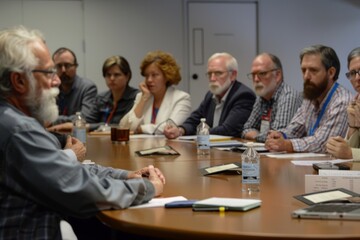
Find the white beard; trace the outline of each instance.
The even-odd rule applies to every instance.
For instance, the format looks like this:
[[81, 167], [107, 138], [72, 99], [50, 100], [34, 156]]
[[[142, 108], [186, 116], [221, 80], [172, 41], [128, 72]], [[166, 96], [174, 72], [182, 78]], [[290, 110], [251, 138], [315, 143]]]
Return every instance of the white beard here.
[[254, 84], [254, 89], [256, 93], [258, 96], [263, 97], [267, 96], [269, 93], [274, 92], [277, 86], [277, 85], [276, 81], [271, 81], [269, 85], [267, 87], [263, 85], [264, 84], [260, 82], [255, 85]]
[[209, 85], [209, 89], [212, 94], [216, 95], [220, 95], [226, 91], [230, 86], [232, 82], [231, 83], [230, 76], [224, 83], [223, 85], [218, 84], [218, 82], [210, 83]]
[[59, 114], [58, 111], [58, 107], [56, 103], [56, 98], [59, 93], [59, 89], [56, 87], [46, 90], [42, 90], [39, 96], [36, 90], [37, 88], [37, 81], [33, 76], [29, 76], [30, 89], [27, 97], [26, 98], [27, 103], [25, 104], [29, 107], [31, 116], [38, 120], [42, 124], [49, 122], [53, 122], [57, 119]]

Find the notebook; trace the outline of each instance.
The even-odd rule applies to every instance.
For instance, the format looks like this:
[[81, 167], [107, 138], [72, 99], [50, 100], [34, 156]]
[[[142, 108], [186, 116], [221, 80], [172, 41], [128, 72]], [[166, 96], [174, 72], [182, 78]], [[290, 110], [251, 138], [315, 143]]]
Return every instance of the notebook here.
[[360, 203], [322, 203], [318, 204], [312, 205], [308, 207], [296, 210], [292, 212], [292, 217], [302, 219], [302, 218], [307, 219], [327, 219], [350, 220], [360, 220]]
[[193, 205], [193, 211], [247, 211], [254, 208], [260, 207], [261, 203], [261, 200], [257, 199], [249, 199], [233, 198], [211, 197], [213, 198], [203, 199], [205, 200], [196, 201]]

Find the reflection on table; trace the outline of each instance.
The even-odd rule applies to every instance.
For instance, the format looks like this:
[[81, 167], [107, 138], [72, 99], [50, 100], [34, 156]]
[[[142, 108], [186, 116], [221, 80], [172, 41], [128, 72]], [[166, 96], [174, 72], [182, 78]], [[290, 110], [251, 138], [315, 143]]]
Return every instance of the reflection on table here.
[[[357, 221], [319, 220], [304, 220], [292, 219], [290, 214], [293, 210], [307, 206], [292, 197], [304, 193], [304, 184], [305, 174], [314, 174], [312, 167], [293, 165], [289, 159], [278, 159], [261, 156], [261, 191], [252, 195], [241, 192], [241, 175], [233, 175], [219, 174], [203, 177], [198, 169], [218, 164], [242, 161], [239, 153], [223, 151], [212, 149], [210, 156], [196, 156], [196, 143], [170, 140], [163, 138], [132, 139], [127, 143], [112, 144], [109, 136], [88, 136], [88, 158], [97, 163], [108, 166], [133, 170], [152, 164], [160, 169], [166, 177], [167, 182], [162, 197], [184, 196], [188, 199], [202, 199], [213, 197], [255, 198], [262, 199], [262, 207], [246, 212], [193, 212], [190, 208], [182, 209], [149, 208], [102, 211], [97, 217], [113, 229], [153, 239], [275, 239], [360, 239], [359, 225]], [[156, 147], [165, 145], [170, 145], [179, 152], [181, 156], [153, 156], [141, 157], [136, 155], [135, 151]]]

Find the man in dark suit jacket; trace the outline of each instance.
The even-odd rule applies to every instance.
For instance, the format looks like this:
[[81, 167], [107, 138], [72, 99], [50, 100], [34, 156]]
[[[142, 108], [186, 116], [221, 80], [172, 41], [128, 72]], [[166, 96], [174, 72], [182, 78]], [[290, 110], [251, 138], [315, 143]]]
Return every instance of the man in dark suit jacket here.
[[177, 127], [170, 126], [164, 130], [165, 137], [172, 139], [182, 135], [196, 135], [196, 128], [199, 123], [201, 118], [206, 118], [206, 122], [210, 127], [210, 134], [224, 135], [229, 136], [240, 137], [244, 123], [246, 122], [252, 110], [256, 97], [253, 91], [249, 88], [236, 80], [238, 69], [238, 65], [236, 59], [228, 53], [215, 53], [208, 59], [208, 66], [207, 75], [209, 79], [209, 85], [210, 91], [206, 94], [204, 99], [197, 110], [195, 110], [183, 124]]

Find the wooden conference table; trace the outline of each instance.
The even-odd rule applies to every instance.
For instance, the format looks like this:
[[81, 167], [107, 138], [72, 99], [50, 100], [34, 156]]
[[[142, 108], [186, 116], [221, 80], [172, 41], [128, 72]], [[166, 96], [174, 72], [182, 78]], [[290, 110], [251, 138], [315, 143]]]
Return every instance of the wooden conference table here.
[[[211, 197], [254, 198], [263, 200], [261, 207], [245, 212], [193, 212], [191, 208], [175, 209], [166, 209], [162, 207], [103, 211], [97, 216], [101, 221], [113, 229], [138, 236], [145, 239], [267, 239], [360, 239], [360, 226], [358, 221], [292, 219], [290, 214], [293, 210], [307, 206], [292, 197], [304, 193], [305, 174], [314, 174], [312, 167], [294, 166], [289, 160], [261, 157], [261, 192], [250, 195], [241, 191], [241, 175], [234, 175], [218, 174], [210, 176], [202, 176], [198, 169], [213, 165], [240, 161], [240, 153], [221, 151], [213, 148], [209, 157], [200, 157], [196, 155], [196, 148], [194, 143], [167, 140], [163, 138], [132, 139], [126, 144], [112, 144], [109, 136], [88, 136], [88, 158], [102, 165], [126, 169], [136, 170], [151, 164], [161, 169], [166, 178], [166, 184], [162, 197], [184, 196], [188, 199], [203, 199]], [[157, 156], [139, 157], [134, 153], [135, 151], [164, 145], [170, 145], [179, 152], [181, 156]]]

